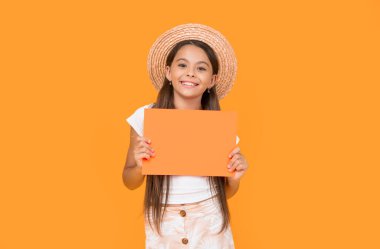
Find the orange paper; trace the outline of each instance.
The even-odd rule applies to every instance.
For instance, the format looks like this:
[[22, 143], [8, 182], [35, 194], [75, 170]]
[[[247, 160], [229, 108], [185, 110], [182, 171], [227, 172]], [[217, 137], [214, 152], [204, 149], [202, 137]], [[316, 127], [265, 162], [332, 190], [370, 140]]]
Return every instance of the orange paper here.
[[237, 124], [237, 116], [236, 112], [203, 110], [154, 109], [144, 109], [144, 137], [151, 139], [151, 146], [155, 151], [156, 155], [148, 160], [143, 160], [142, 172], [146, 175], [182, 175], [205, 176], [232, 176], [227, 167], [229, 160], [228, 156], [236, 146]]

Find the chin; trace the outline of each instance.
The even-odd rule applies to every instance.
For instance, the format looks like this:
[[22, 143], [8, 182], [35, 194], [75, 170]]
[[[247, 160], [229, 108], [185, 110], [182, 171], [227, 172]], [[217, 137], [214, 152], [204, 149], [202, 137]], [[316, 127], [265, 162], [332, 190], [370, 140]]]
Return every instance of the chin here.
[[202, 97], [202, 93], [197, 94], [195, 93], [190, 94], [188, 93], [179, 92], [177, 93], [180, 97], [189, 99], [200, 98]]

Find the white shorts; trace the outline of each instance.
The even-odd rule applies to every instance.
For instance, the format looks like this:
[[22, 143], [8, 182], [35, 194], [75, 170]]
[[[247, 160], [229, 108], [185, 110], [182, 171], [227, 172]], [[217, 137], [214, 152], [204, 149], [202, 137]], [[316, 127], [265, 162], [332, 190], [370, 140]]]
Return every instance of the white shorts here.
[[234, 249], [234, 242], [230, 226], [225, 230], [219, 234], [218, 233], [220, 230], [223, 223], [223, 217], [219, 207], [219, 203], [217, 198], [211, 198], [204, 201], [193, 204], [189, 204], [170, 206], [166, 207], [166, 211], [161, 224], [161, 237], [156, 231], [152, 222], [153, 230], [146, 218], [145, 220], [146, 249], [177, 249], [181, 248], [198, 249]]

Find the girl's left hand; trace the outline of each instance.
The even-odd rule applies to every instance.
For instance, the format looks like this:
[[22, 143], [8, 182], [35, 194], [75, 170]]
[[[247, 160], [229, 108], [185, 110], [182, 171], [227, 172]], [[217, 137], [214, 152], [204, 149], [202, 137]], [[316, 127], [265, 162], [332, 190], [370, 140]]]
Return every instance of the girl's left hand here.
[[230, 172], [234, 173], [234, 175], [229, 177], [229, 180], [239, 181], [241, 178], [246, 172], [248, 168], [248, 164], [245, 158], [240, 152], [240, 148], [238, 147], [236, 147], [231, 153], [229, 156], [230, 160], [227, 167], [229, 171]]

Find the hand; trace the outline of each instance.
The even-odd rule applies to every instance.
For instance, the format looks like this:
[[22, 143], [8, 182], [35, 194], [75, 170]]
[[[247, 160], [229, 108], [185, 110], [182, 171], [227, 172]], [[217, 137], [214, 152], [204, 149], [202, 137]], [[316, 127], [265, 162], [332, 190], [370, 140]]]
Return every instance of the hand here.
[[144, 137], [138, 136], [137, 138], [137, 142], [136, 146], [134, 150], [134, 158], [136, 162], [137, 167], [142, 167], [142, 160], [144, 159], [149, 160], [150, 158], [155, 156], [155, 154], [154, 150], [150, 145], [151, 142], [150, 139]]
[[230, 154], [229, 156], [230, 160], [227, 167], [229, 171], [230, 172], [234, 173], [233, 176], [228, 177], [228, 181], [229, 180], [239, 181], [241, 178], [246, 172], [248, 168], [248, 164], [245, 158], [240, 152], [240, 148], [238, 147], [236, 147]]

